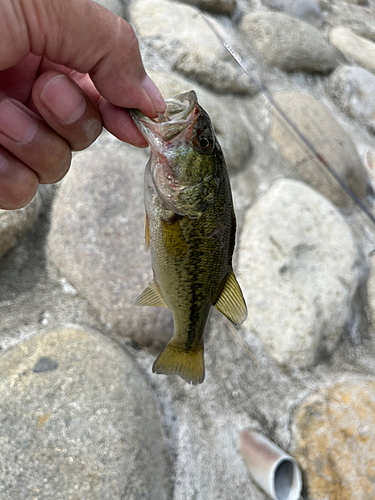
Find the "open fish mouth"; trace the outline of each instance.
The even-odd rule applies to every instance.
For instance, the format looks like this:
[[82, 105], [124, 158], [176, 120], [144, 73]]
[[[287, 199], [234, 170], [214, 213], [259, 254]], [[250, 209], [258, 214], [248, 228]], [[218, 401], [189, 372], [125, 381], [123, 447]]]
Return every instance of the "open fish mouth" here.
[[147, 117], [137, 110], [130, 110], [130, 113], [136, 125], [149, 144], [152, 149], [160, 150], [160, 148], [165, 146], [165, 142], [171, 142], [179, 136], [185, 131], [183, 140], [189, 140], [192, 132], [192, 125], [199, 114], [197, 97], [195, 91], [190, 91], [175, 96], [169, 99], [165, 100], [167, 108], [164, 114], [159, 113], [158, 118], [152, 119]]

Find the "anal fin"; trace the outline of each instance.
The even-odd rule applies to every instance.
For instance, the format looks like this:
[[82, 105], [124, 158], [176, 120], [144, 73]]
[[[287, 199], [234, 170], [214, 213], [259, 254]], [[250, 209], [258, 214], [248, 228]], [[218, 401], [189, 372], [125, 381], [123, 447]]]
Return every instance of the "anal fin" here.
[[233, 270], [231, 270], [224, 287], [219, 297], [213, 305], [217, 309], [234, 324], [238, 326], [243, 323], [247, 316], [247, 309], [241, 289], [233, 272]]
[[204, 367], [203, 348], [203, 344], [188, 350], [185, 349], [172, 339], [155, 361], [152, 370], [154, 373], [171, 375], [172, 374], [178, 375], [183, 378], [186, 382], [191, 383], [195, 385], [203, 382], [205, 374]]
[[143, 306], [150, 306], [163, 307], [167, 307], [163, 299], [160, 294], [159, 290], [154, 280], [152, 280], [146, 288], [137, 298], [134, 305]]

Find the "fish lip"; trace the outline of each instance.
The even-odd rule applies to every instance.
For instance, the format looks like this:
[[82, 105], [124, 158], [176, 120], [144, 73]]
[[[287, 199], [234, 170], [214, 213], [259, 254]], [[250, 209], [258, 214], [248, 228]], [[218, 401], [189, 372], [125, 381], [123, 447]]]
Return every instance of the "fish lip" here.
[[193, 129], [193, 125], [198, 117], [199, 113], [197, 97], [195, 91], [190, 91], [185, 93], [177, 95], [165, 101], [167, 106], [166, 110], [164, 114], [159, 114], [157, 118], [153, 119], [146, 116], [138, 110], [129, 110], [133, 120], [137, 127], [152, 149], [156, 152], [175, 142], [186, 141], [190, 140]]

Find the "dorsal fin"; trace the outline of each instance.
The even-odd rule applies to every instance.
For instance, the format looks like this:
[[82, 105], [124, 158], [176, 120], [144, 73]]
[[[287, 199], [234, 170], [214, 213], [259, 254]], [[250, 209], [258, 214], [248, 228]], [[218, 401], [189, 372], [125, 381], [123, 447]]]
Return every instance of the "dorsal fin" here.
[[167, 307], [163, 299], [160, 294], [159, 290], [154, 280], [152, 280], [146, 288], [137, 298], [134, 305], [143, 306], [150, 306], [163, 307]]
[[241, 289], [232, 270], [231, 270], [224, 287], [219, 297], [213, 305], [215, 307], [234, 324], [238, 326], [243, 323], [247, 316], [247, 309]]

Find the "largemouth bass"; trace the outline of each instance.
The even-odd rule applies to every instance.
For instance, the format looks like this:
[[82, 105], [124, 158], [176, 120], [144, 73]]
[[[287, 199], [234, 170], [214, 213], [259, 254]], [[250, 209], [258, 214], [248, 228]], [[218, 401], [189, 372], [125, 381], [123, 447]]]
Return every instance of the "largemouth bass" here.
[[154, 279], [136, 301], [136, 305], [163, 306], [172, 310], [174, 321], [174, 335], [153, 365], [153, 372], [161, 374], [177, 374], [189, 383], [198, 384], [204, 381], [203, 334], [212, 304], [231, 321], [238, 326], [246, 319], [247, 311], [241, 290], [232, 270], [232, 257], [235, 243], [236, 221], [233, 207], [230, 184], [223, 153], [214, 133], [209, 116], [199, 105], [194, 90], [166, 100], [167, 108], [165, 113], [153, 121], [137, 111], [131, 111], [133, 119], [150, 146], [151, 155], [145, 170], [146, 246], [150, 247]]

